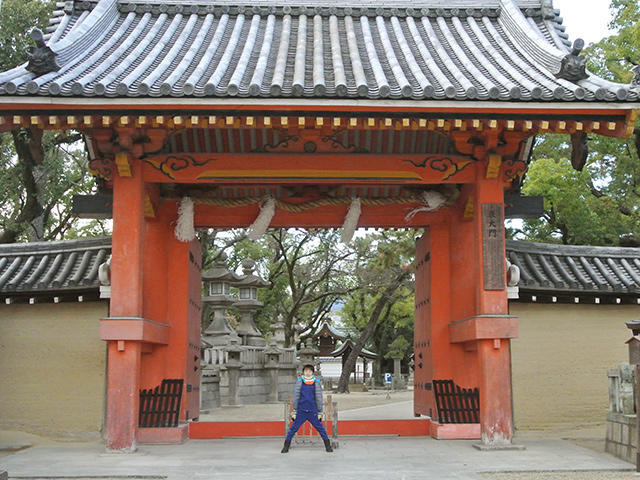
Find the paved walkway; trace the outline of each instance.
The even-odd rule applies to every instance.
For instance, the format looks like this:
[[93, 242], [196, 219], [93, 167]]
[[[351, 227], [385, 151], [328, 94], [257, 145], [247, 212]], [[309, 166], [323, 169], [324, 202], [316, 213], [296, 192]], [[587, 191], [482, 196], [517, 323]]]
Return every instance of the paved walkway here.
[[11, 477], [49, 478], [54, 477], [95, 477], [110, 478], [142, 476], [172, 480], [203, 479], [235, 479], [290, 480], [308, 477], [316, 479], [366, 480], [480, 479], [493, 477], [480, 474], [487, 472], [576, 471], [615, 471], [630, 470], [633, 466], [611, 456], [578, 446], [568, 441], [549, 439], [525, 439], [521, 442], [528, 448], [523, 451], [504, 451], [480, 452], [473, 448], [471, 441], [440, 441], [427, 438], [408, 438], [386, 437], [355, 438], [341, 438], [340, 448], [330, 455], [319, 447], [303, 446], [294, 448], [286, 455], [280, 454], [281, 441], [275, 439], [191, 440], [179, 446], [141, 446], [136, 454], [121, 454], [105, 453], [103, 446], [98, 443], [40, 446], [31, 448], [0, 458], [0, 470], [6, 469]]
[[[339, 419], [350, 420], [373, 419], [414, 419], [413, 408], [413, 390], [395, 392], [376, 391], [372, 392], [355, 392], [348, 394], [332, 394], [333, 401], [338, 401]], [[218, 407], [200, 415], [200, 421], [274, 421], [283, 419], [283, 403], [275, 404], [262, 404], [231, 407]]]

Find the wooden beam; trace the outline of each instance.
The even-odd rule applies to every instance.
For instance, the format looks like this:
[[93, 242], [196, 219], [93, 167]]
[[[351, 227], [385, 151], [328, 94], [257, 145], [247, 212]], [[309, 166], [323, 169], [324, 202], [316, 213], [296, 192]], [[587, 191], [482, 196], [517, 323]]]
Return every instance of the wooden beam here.
[[95, 195], [74, 195], [72, 199], [72, 213], [80, 218], [106, 219], [112, 218], [113, 198], [112, 194], [99, 194]]
[[[445, 208], [432, 212], [420, 212], [410, 220], [406, 220], [406, 215], [420, 205], [396, 204], [392, 205], [374, 206], [364, 205], [358, 223], [358, 227], [371, 228], [419, 228], [432, 223], [439, 223], [444, 221], [452, 215], [451, 208]], [[274, 216], [270, 224], [270, 228], [282, 228], [294, 226], [305, 228], [338, 228], [343, 225], [345, 216], [348, 209], [348, 203], [343, 206], [323, 206], [301, 212], [290, 212], [277, 208]], [[194, 223], [196, 228], [245, 228], [252, 224], [259, 212], [258, 203], [246, 206], [230, 207], [203, 205], [196, 202]]]
[[241, 163], [237, 154], [179, 154], [148, 157], [144, 160], [143, 173], [146, 182], [161, 183], [292, 184], [316, 184], [320, 183], [329, 184], [341, 183], [368, 184], [374, 183], [399, 184], [474, 183], [476, 178], [476, 170], [478, 163], [464, 156], [446, 155], [405, 155], [335, 154], [280, 153], [276, 154], [243, 154]]
[[544, 200], [542, 196], [531, 196], [509, 195], [505, 195], [505, 218], [517, 218], [538, 217], [544, 213]]

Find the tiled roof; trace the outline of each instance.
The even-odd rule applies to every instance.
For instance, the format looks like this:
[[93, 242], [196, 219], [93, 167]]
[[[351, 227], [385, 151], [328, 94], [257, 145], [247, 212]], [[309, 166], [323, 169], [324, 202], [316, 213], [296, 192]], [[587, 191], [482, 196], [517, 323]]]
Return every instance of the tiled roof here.
[[333, 337], [340, 340], [346, 340], [348, 336], [348, 333], [342, 330], [335, 327], [326, 321], [325, 321], [320, 328], [312, 338], [316, 338], [322, 335], [323, 330], [328, 330], [329, 334]]
[[[519, 267], [521, 276], [519, 284], [520, 290], [526, 292], [546, 292], [550, 294], [629, 295], [640, 295], [640, 248], [624, 248], [556, 245], [507, 240], [506, 246], [507, 261]], [[98, 291], [98, 267], [106, 261], [111, 251], [111, 238], [103, 238], [0, 245], [0, 297], [58, 292]], [[344, 330], [328, 327], [339, 336], [349, 335]]]
[[36, 76], [23, 66], [0, 74], [0, 95], [175, 97], [192, 96], [249, 97], [312, 97], [532, 101], [639, 101], [640, 91], [592, 76], [576, 82], [555, 78], [569, 49], [561, 18], [549, 0], [391, 0], [382, 2], [358, 0], [299, 2], [260, 0], [244, 3], [233, 1], [78, 0], [63, 2], [64, 10], [55, 13], [48, 46], [57, 54], [58, 71]]
[[111, 251], [111, 238], [92, 238], [88, 239], [0, 245], [0, 297], [5, 297], [65, 292], [99, 291], [98, 270], [99, 266], [106, 261]]
[[555, 293], [590, 294], [640, 294], [640, 248], [631, 248], [571, 246], [513, 241], [507, 241], [507, 260], [519, 267], [520, 271], [519, 290]]
[[[351, 339], [346, 339], [339, 348], [332, 352], [331, 352], [330, 356], [335, 357], [342, 356], [348, 349], [352, 349], [355, 345]], [[360, 356], [366, 358], [371, 359], [375, 359], [379, 357], [379, 355], [364, 348], [361, 351]]]

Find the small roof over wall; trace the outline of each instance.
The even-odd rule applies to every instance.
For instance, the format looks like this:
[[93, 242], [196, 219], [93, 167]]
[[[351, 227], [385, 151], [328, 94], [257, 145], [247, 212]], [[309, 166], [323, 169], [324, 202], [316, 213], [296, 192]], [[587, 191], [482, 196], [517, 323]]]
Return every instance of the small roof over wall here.
[[48, 298], [69, 296], [75, 299], [83, 295], [94, 299], [98, 297], [100, 283], [98, 273], [100, 265], [106, 261], [111, 253], [111, 239], [107, 237], [87, 239], [0, 245], [0, 299], [18, 301], [33, 298]]
[[506, 241], [507, 260], [520, 268], [520, 280], [519, 285], [521, 300], [530, 301], [532, 296], [537, 296], [539, 301], [553, 301], [548, 298], [564, 296], [564, 300], [574, 303], [576, 299], [589, 299], [602, 298], [604, 303], [637, 303], [640, 296], [640, 248], [574, 246], [534, 243], [518, 241]]
[[[575, 298], [588, 299], [602, 298], [604, 303], [613, 302], [620, 298], [622, 303], [637, 303], [640, 296], [640, 248], [572, 246], [507, 240], [506, 246], [507, 260], [520, 268], [521, 278], [519, 284], [521, 301], [531, 301], [532, 296], [537, 296], [539, 301], [549, 301], [553, 297], [573, 303]], [[111, 239], [107, 237], [87, 239], [0, 245], [0, 299], [27, 299], [31, 297], [51, 297], [59, 295], [75, 295], [90, 294], [97, 297], [100, 284], [98, 277], [98, 268], [111, 255]], [[337, 338], [349, 336], [345, 332], [326, 324], [326, 328]], [[316, 336], [323, 331], [323, 326]]]
[[194, 0], [81, 0], [63, 2], [64, 8], [55, 13], [47, 40], [59, 68], [35, 74], [25, 65], [0, 74], [0, 96], [98, 97], [293, 97], [475, 101], [602, 102], [639, 101], [639, 89], [612, 83], [593, 75], [558, 77], [564, 59], [570, 54], [570, 46], [560, 15], [549, 0], [389, 0], [324, 0], [309, 2], [274, 0], [255, 0], [250, 2]]

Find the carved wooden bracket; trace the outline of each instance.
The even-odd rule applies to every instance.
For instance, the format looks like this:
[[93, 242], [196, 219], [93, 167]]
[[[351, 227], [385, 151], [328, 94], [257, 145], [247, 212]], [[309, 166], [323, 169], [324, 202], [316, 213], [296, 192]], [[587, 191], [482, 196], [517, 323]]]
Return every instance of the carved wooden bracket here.
[[115, 169], [116, 168], [113, 159], [109, 157], [99, 157], [93, 159], [89, 162], [88, 169], [91, 174], [96, 176], [108, 182], [112, 180]]
[[108, 156], [112, 156], [119, 152], [126, 152], [132, 155], [133, 158], [140, 158], [160, 152], [163, 148], [168, 137], [166, 129], [153, 128], [116, 127], [114, 128], [95, 128], [88, 130], [85, 134], [93, 143], [97, 150], [96, 155]]
[[495, 154], [505, 157], [510, 157], [518, 153], [522, 141], [531, 135], [529, 133], [512, 131], [489, 130], [480, 132], [476, 131], [454, 131], [449, 134], [458, 153], [470, 156], [476, 160], [487, 160], [490, 154]]
[[132, 173], [130, 159], [130, 155], [126, 151], [122, 151], [115, 154], [115, 163], [118, 173], [120, 177], [131, 177]]

